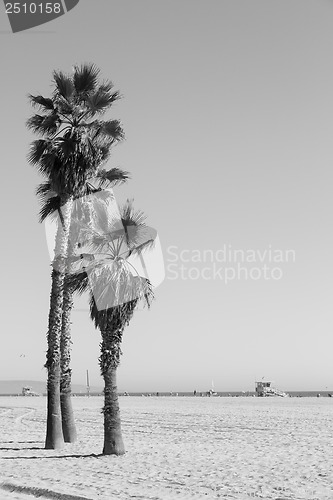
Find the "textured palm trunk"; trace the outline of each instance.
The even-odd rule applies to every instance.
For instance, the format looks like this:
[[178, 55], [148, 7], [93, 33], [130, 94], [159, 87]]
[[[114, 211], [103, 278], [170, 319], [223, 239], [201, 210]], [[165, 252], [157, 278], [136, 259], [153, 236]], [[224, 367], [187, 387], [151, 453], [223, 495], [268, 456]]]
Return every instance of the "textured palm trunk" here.
[[118, 397], [116, 375], [119, 354], [115, 356], [115, 352], [119, 353], [120, 349], [120, 345], [115, 345], [112, 341], [113, 336], [111, 331], [102, 331], [102, 338], [100, 364], [104, 382], [104, 406], [103, 410], [104, 418], [104, 440], [103, 455], [123, 455], [125, 451], [121, 430], [121, 422]]
[[63, 278], [57, 270], [52, 269], [52, 283], [50, 304], [48, 342], [47, 365], [48, 370], [47, 391], [47, 425], [45, 449], [56, 449], [61, 448], [64, 444], [61, 419], [60, 396], [60, 340], [62, 309], [62, 294]]
[[62, 224], [59, 220], [55, 249], [55, 259], [53, 264], [48, 331], [47, 337], [48, 345], [46, 367], [48, 371], [47, 390], [47, 425], [45, 445], [45, 449], [58, 449], [64, 446], [64, 440], [62, 428], [60, 393], [61, 363], [61, 350], [60, 346], [61, 342], [62, 320], [64, 283], [66, 264], [65, 260], [68, 247], [69, 228], [71, 216], [72, 202], [71, 198], [63, 201], [61, 210], [62, 216]]
[[110, 367], [103, 375], [105, 387], [104, 390], [104, 407], [103, 411], [104, 415], [104, 440], [103, 455], [121, 455], [125, 453], [125, 450], [121, 430], [121, 423], [116, 380], [116, 367]]
[[61, 350], [61, 369], [60, 392], [62, 426], [64, 441], [71, 443], [75, 442], [77, 438], [77, 434], [76, 429], [72, 404], [71, 389], [71, 371], [70, 367], [71, 357], [71, 323], [70, 319], [73, 306], [73, 299], [72, 290], [67, 286], [65, 286], [63, 296], [62, 328], [61, 337], [61, 342], [60, 346]]
[[[71, 355], [71, 314], [73, 307], [73, 291], [65, 284], [63, 299], [62, 334], [61, 335], [61, 371], [60, 392], [61, 404], [62, 426], [65, 443], [66, 442], [72, 443], [76, 441], [77, 437], [74, 415], [72, 404], [71, 389], [71, 380], [72, 370], [70, 369]], [[91, 203], [88, 196], [87, 198], [82, 197], [73, 205], [81, 210], [81, 223], [76, 220], [72, 221], [70, 229], [70, 236], [68, 248], [68, 258], [67, 273], [72, 272], [71, 257], [76, 256], [80, 237], [80, 232], [81, 224], [88, 227], [92, 227], [92, 219], [93, 219]]]

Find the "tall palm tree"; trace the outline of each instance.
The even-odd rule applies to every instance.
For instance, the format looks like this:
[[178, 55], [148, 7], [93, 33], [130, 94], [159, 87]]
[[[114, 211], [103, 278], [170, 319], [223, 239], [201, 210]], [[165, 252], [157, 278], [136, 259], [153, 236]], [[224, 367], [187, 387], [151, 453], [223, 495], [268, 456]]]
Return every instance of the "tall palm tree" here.
[[81, 293], [89, 289], [90, 293], [90, 315], [96, 327], [100, 330], [102, 339], [100, 345], [101, 353], [99, 359], [100, 368], [104, 381], [104, 439], [103, 454], [111, 454], [120, 455], [125, 453], [121, 430], [121, 425], [117, 389], [116, 373], [120, 362], [122, 337], [125, 328], [130, 321], [137, 305], [142, 299], [149, 307], [153, 297], [153, 293], [151, 285], [148, 279], [137, 274], [136, 269], [130, 261], [132, 256], [139, 255], [153, 244], [149, 230], [143, 221], [144, 217], [142, 212], [134, 212], [131, 202], [128, 202], [122, 211], [120, 220], [123, 228], [120, 228], [117, 220], [108, 217], [102, 204], [95, 207], [94, 229], [89, 228], [85, 230], [85, 243], [92, 251], [92, 259], [85, 259], [84, 268], [66, 278], [70, 287], [75, 291]]
[[[65, 442], [71, 442], [75, 441], [76, 433], [72, 408], [71, 395], [71, 370], [70, 366], [71, 358], [71, 314], [73, 307], [73, 289], [64, 281], [62, 320], [61, 339], [60, 343], [61, 361], [60, 396], [62, 424]], [[80, 234], [77, 229], [83, 221], [90, 228], [93, 215], [92, 212], [92, 204], [90, 198], [91, 194], [87, 194], [78, 200], [74, 200], [74, 208], [72, 214], [72, 223], [71, 227], [72, 231], [68, 253], [66, 274], [70, 273], [78, 258], [80, 259], [79, 238]], [[103, 177], [103, 172], [97, 172], [95, 182], [99, 187], [87, 183], [87, 193], [99, 193], [102, 185], [110, 187], [125, 181], [127, 177], [127, 173], [115, 168], [109, 171], [109, 175], [107, 180]]]
[[[74, 67], [73, 74], [69, 75], [57, 71], [53, 73], [54, 92], [50, 98], [30, 95], [31, 104], [39, 108], [39, 114], [34, 114], [27, 122], [27, 127], [42, 137], [33, 142], [28, 158], [31, 164], [35, 165], [46, 180], [43, 190], [49, 189], [57, 195], [45, 208], [46, 213], [56, 200], [59, 220], [55, 249], [55, 257], [52, 264], [52, 282], [47, 340], [48, 344], [46, 367], [48, 372], [47, 393], [48, 397], [47, 424], [45, 447], [54, 449], [62, 447], [65, 433], [65, 441], [75, 441], [76, 434], [67, 381], [62, 384], [62, 399], [60, 395], [61, 361], [61, 349], [64, 351], [69, 339], [61, 341], [63, 317], [64, 282], [66, 271], [66, 259], [68, 255], [71, 218], [73, 199], [84, 195], [87, 179], [95, 176], [110, 154], [111, 147], [123, 138], [123, 131], [118, 120], [100, 120], [99, 117], [119, 99], [120, 95], [109, 81], [98, 83], [99, 71], [92, 63]], [[65, 379], [70, 382], [70, 372], [63, 367]], [[102, 175], [107, 179], [110, 172], [104, 171]], [[62, 421], [61, 414], [65, 416]]]

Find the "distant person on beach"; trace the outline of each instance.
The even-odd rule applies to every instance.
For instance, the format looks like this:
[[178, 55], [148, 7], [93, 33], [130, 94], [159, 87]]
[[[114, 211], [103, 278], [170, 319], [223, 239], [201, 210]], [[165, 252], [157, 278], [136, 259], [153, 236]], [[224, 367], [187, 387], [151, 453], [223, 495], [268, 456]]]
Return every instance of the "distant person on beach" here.
[[193, 393], [194, 395], [195, 397], [197, 392], [195, 389]]

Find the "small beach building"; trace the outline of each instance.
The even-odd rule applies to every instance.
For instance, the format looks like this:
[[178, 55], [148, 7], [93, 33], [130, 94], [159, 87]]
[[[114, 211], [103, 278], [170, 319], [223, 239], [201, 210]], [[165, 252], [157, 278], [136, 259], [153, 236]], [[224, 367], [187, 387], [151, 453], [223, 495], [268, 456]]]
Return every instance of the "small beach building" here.
[[280, 390], [273, 387], [271, 386], [272, 382], [270, 381], [265, 381], [261, 380], [263, 381], [255, 382], [255, 390], [256, 396], [260, 397], [277, 396], [283, 397], [287, 397], [290, 396], [286, 393]]
[[270, 392], [271, 384], [273, 382], [263, 381], [258, 381], [260, 382], [255, 382], [255, 388], [256, 396], [261, 397], [262, 397], [266, 396], [267, 392]]

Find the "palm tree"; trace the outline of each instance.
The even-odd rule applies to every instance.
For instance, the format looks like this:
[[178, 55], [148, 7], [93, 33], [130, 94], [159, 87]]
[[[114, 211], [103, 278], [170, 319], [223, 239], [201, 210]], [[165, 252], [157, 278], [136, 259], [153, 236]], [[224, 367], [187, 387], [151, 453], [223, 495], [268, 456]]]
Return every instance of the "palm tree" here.
[[[66, 271], [66, 260], [69, 248], [70, 228], [73, 201], [86, 193], [87, 179], [95, 177], [99, 173], [101, 180], [107, 182], [111, 171], [100, 170], [101, 165], [109, 158], [111, 147], [123, 138], [123, 131], [118, 120], [103, 121], [98, 118], [120, 98], [119, 92], [112, 92], [113, 85], [109, 81], [98, 83], [99, 71], [92, 63], [75, 67], [72, 76], [57, 71], [53, 72], [54, 92], [50, 98], [29, 95], [32, 105], [38, 107], [41, 114], [35, 114], [27, 122], [27, 127], [42, 137], [33, 142], [28, 158], [31, 164], [36, 165], [46, 181], [39, 191], [40, 196], [49, 191], [55, 192], [43, 208], [43, 214], [47, 214], [56, 209], [59, 215], [59, 219], [52, 273], [52, 282], [47, 340], [48, 346], [46, 365], [48, 373], [47, 392], [48, 396], [47, 427], [45, 447], [55, 449], [63, 446], [64, 441], [74, 441], [76, 436], [70, 397], [70, 379], [71, 375], [68, 363], [70, 336], [62, 336], [62, 331], [68, 331], [69, 322], [63, 319], [64, 295], [64, 282]], [[61, 398], [60, 391], [61, 368], [63, 372]], [[63, 351], [66, 362], [61, 363], [61, 351]], [[70, 309], [68, 301], [66, 301], [66, 310]]]
[[84, 268], [66, 278], [70, 287], [80, 294], [90, 289], [90, 315], [96, 327], [100, 330], [102, 339], [100, 345], [101, 353], [99, 359], [100, 368], [104, 381], [104, 439], [103, 454], [110, 454], [121, 455], [125, 452], [121, 431], [121, 425], [117, 389], [116, 373], [120, 362], [122, 337], [125, 328], [129, 323], [140, 300], [144, 300], [149, 307], [153, 297], [152, 287], [148, 279], [137, 274], [135, 268], [131, 262], [131, 257], [139, 255], [153, 244], [149, 229], [143, 222], [144, 218], [142, 212], [134, 212], [131, 202], [127, 202], [121, 213], [120, 219], [123, 229], [119, 228], [119, 221], [109, 217], [101, 204], [95, 206], [94, 229], [86, 228], [83, 232], [86, 238], [84, 242], [94, 253], [88, 255], [94, 259], [84, 259]]

